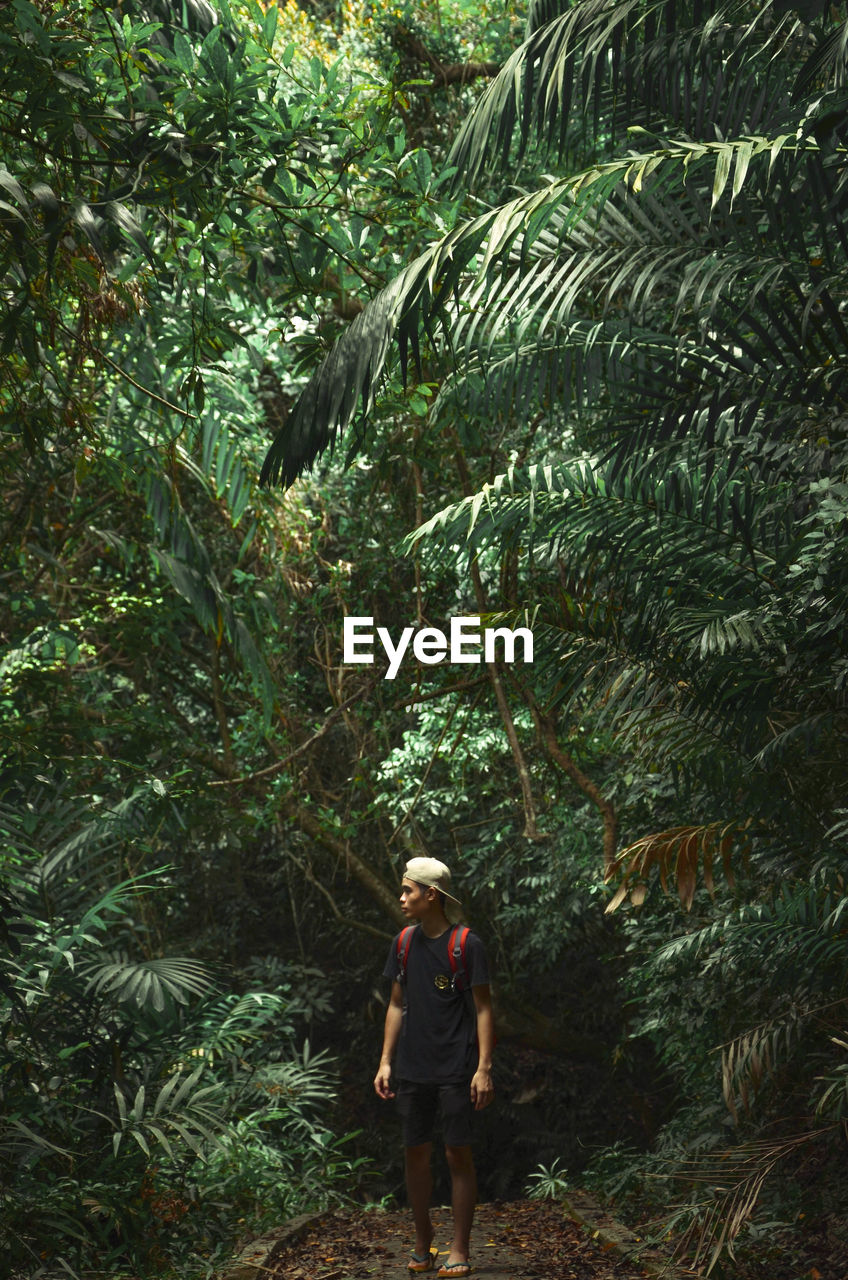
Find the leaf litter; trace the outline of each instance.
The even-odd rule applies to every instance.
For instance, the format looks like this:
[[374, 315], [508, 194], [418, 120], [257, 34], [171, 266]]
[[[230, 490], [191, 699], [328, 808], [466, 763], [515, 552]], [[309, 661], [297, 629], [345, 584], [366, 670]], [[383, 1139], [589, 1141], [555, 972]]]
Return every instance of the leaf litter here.
[[[561, 1206], [551, 1201], [525, 1201], [479, 1205], [476, 1212], [471, 1249], [472, 1275], [491, 1280], [533, 1280], [537, 1277], [554, 1277], [558, 1280], [644, 1280], [645, 1274], [633, 1260], [624, 1259], [567, 1218]], [[299, 1241], [291, 1241], [274, 1253], [264, 1274], [266, 1280], [377, 1280], [384, 1276], [408, 1278], [407, 1265], [413, 1240], [411, 1212], [343, 1210], [329, 1213]], [[448, 1207], [434, 1210], [435, 1245], [439, 1250], [439, 1263], [446, 1262], [451, 1231], [451, 1215]]]

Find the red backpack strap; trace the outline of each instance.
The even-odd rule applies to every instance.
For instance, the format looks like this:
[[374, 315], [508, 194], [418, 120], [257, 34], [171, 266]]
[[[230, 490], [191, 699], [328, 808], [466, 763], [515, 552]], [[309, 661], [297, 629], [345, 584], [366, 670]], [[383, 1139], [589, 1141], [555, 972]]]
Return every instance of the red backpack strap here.
[[398, 934], [397, 945], [397, 951], [398, 969], [397, 980], [401, 982], [405, 982], [406, 976], [407, 962], [413, 934], [416, 926], [411, 925], [406, 927]]
[[[448, 957], [453, 977], [452, 984], [454, 988], [462, 990], [467, 989], [469, 985], [467, 969], [465, 960], [467, 939], [470, 931], [467, 926], [455, 925], [448, 940]], [[461, 979], [461, 984], [458, 988], [458, 979]]]

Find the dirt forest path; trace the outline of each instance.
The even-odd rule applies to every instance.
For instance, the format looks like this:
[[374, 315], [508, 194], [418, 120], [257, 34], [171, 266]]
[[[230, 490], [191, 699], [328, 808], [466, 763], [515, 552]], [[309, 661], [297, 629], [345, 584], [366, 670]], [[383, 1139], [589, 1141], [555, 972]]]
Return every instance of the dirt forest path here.
[[[600, 1242], [563, 1214], [562, 1207], [549, 1201], [518, 1201], [478, 1206], [471, 1250], [472, 1275], [480, 1280], [531, 1280], [535, 1277], [554, 1277], [558, 1280], [644, 1280], [645, 1272], [634, 1262]], [[252, 1274], [265, 1280], [406, 1280], [411, 1237], [408, 1211], [378, 1212], [345, 1211], [328, 1214], [308, 1228], [300, 1238], [280, 1243]], [[449, 1209], [434, 1210], [435, 1244], [446, 1257], [451, 1222]]]

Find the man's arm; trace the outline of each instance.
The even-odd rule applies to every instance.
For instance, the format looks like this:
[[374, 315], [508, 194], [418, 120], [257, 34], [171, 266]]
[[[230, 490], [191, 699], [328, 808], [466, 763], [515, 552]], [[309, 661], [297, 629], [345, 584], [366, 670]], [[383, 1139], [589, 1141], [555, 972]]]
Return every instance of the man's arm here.
[[494, 1087], [492, 1077], [492, 1055], [494, 1044], [494, 1028], [490, 986], [486, 984], [472, 987], [477, 1020], [478, 1066], [471, 1083], [471, 1100], [477, 1110], [482, 1109], [490, 1103], [494, 1096]]
[[383, 1044], [379, 1068], [374, 1080], [375, 1091], [383, 1100], [395, 1097], [394, 1092], [390, 1090], [391, 1066], [401, 1029], [403, 1012], [403, 990], [400, 982], [395, 980], [392, 985], [390, 1000], [386, 1013]]

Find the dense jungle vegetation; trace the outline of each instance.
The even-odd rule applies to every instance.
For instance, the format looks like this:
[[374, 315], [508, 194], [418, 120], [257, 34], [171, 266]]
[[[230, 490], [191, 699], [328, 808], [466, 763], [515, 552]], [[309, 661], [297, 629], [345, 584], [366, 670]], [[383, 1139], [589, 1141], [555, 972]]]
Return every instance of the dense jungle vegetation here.
[[[0, 621], [0, 1270], [11, 1277], [206, 1276], [263, 1227], [344, 1198], [373, 1206], [404, 1195], [396, 1125], [371, 1091], [387, 991], [378, 976], [400, 918], [396, 890], [405, 859], [422, 852], [447, 860], [496, 971], [498, 1103], [482, 1116], [478, 1163], [484, 1199], [591, 1186], [631, 1222], [711, 1275], [802, 1276], [805, 1239], [844, 1248], [848, 1106], [846, 687], [848, 683], [848, 12], [821, 0], [421, 0], [310, 0], [239, 4], [232, 0], [14, 0], [0, 7], [0, 403], [3, 485]], [[343, 618], [370, 617], [396, 639], [406, 626], [447, 628], [457, 615], [534, 631], [534, 663], [437, 664], [344, 663]]]

